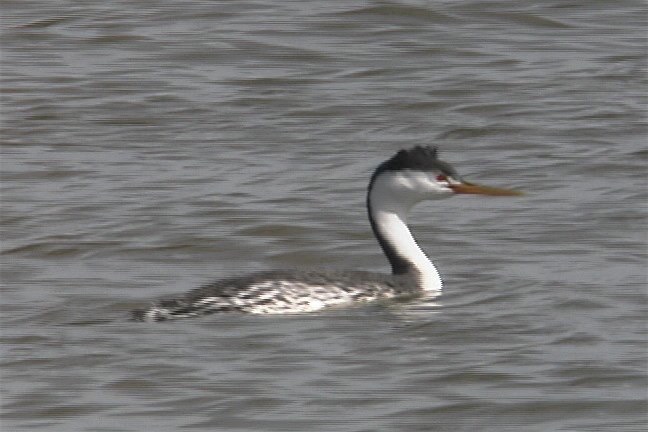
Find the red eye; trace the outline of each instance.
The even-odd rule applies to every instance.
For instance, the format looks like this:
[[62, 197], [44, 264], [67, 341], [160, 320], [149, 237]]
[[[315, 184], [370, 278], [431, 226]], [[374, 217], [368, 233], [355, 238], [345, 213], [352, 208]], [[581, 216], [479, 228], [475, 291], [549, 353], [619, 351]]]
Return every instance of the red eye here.
[[438, 175], [436, 178], [437, 181], [446, 181], [447, 179], [448, 178], [444, 175]]

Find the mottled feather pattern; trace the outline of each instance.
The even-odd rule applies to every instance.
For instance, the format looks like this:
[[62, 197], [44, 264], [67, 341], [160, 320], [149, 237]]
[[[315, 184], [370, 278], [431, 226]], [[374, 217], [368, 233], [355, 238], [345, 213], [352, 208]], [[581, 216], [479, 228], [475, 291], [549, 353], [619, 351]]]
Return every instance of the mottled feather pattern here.
[[416, 294], [418, 285], [416, 279], [410, 276], [396, 276], [365, 272], [262, 272], [245, 277], [225, 279], [194, 290], [181, 297], [162, 300], [146, 309], [135, 311], [133, 317], [138, 320], [157, 321], [192, 317], [214, 313], [235, 311], [254, 314], [280, 314], [312, 312], [331, 306], [365, 302]]

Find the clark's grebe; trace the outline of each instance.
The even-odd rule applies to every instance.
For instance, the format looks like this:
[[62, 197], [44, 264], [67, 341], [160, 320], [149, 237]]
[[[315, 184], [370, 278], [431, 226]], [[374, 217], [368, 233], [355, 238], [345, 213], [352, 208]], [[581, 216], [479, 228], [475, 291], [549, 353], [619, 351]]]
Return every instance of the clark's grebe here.
[[158, 321], [191, 317], [220, 312], [234, 311], [258, 314], [299, 313], [316, 311], [330, 306], [420, 295], [441, 293], [442, 281], [436, 268], [417, 244], [406, 223], [408, 211], [421, 200], [444, 198], [457, 194], [476, 194], [498, 196], [521, 195], [516, 191], [472, 184], [462, 179], [451, 165], [438, 159], [436, 148], [418, 146], [408, 150], [402, 150], [376, 168], [369, 183], [366, 203], [371, 228], [391, 265], [392, 275], [358, 271], [276, 271], [260, 272], [244, 277], [223, 279], [189, 292], [183, 296], [157, 302], [146, 309], [133, 311], [135, 320]]

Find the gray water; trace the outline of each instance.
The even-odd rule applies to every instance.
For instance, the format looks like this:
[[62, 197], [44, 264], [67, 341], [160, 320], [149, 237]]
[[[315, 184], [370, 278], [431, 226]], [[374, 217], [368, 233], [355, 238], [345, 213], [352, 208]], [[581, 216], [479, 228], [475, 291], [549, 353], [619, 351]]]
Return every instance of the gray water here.
[[[647, 426], [646, 263], [646, 93], [645, 4], [640, 1], [272, 1], [13, 1], [2, 4], [2, 315], [2, 431], [14, 431], [638, 431]], [[399, 148], [437, 144], [443, 157], [471, 181], [525, 190], [526, 196], [513, 198], [461, 197], [420, 205], [411, 216], [412, 229], [445, 278], [445, 293], [436, 299], [293, 316], [216, 315], [180, 322], [149, 324], [128, 322], [129, 311], [166, 294], [181, 293], [213, 279], [265, 269], [326, 267], [387, 271], [387, 263], [371, 235], [364, 211], [364, 191], [372, 169]]]

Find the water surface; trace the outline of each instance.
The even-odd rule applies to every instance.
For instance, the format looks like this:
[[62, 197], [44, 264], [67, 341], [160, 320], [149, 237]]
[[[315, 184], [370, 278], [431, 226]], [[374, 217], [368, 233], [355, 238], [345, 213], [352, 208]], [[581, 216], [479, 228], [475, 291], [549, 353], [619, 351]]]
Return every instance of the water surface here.
[[[3, 430], [101, 431], [184, 430], [263, 431], [640, 431], [646, 427], [646, 100], [644, 2], [484, 1], [212, 2], [80, 2], [58, 1], [4, 1], [2, 28], [2, 378]], [[470, 180], [525, 190], [527, 195], [513, 199], [462, 197], [420, 205], [411, 216], [412, 229], [445, 278], [445, 293], [436, 300], [290, 316], [219, 315], [173, 323], [141, 324], [126, 321], [130, 310], [165, 294], [180, 293], [213, 279], [265, 269], [326, 267], [387, 271], [387, 264], [371, 235], [364, 211], [364, 191], [372, 169], [398, 149], [421, 144], [439, 145], [442, 156]]]

